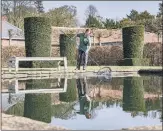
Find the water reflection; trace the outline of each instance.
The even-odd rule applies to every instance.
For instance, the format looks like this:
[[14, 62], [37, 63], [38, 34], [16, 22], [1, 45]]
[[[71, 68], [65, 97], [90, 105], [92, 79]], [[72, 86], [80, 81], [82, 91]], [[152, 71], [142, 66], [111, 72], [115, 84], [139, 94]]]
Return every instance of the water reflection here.
[[[60, 123], [62, 127], [63, 123], [71, 123], [72, 128], [69, 129], [73, 129], [74, 125], [70, 122], [74, 123], [78, 121], [86, 124], [91, 120], [92, 123], [95, 123], [103, 121], [112, 121], [112, 118], [108, 116], [113, 114], [115, 118], [126, 117], [127, 120], [131, 120], [132, 117], [138, 123], [137, 116], [141, 120], [145, 119], [144, 123], [148, 124], [148, 120], [153, 121], [158, 120], [162, 120], [162, 110], [161, 105], [163, 100], [158, 97], [154, 98], [144, 98], [146, 92], [158, 94], [162, 87], [160, 83], [155, 83], [160, 85], [154, 85], [154, 82], [152, 87], [150, 84], [149, 86], [147, 81], [151, 81], [151, 78], [143, 77], [138, 78], [136, 77], [130, 77], [128, 78], [115, 78], [111, 80], [113, 81], [107, 82], [103, 82], [98, 84], [97, 80], [93, 79], [79, 78], [81, 79], [62, 79], [53, 81], [51, 80], [29, 80], [25, 82], [26, 90], [35, 90], [46, 89], [50, 90], [55, 88], [66, 89], [66, 92], [55, 92], [57, 95], [54, 100], [52, 98], [53, 92], [49, 93], [31, 93], [25, 94], [25, 98], [24, 101], [19, 102], [7, 110], [6, 113], [11, 114], [23, 116], [33, 119], [49, 123], [53, 123], [53, 121]], [[90, 94], [91, 90], [95, 88], [100, 89], [102, 93], [104, 87], [106, 90], [111, 90], [116, 92], [117, 90], [122, 93], [122, 98], [118, 99], [111, 98], [103, 99], [94, 99]], [[57, 98], [59, 102], [54, 104], [53, 103]], [[117, 109], [119, 114], [116, 113]], [[104, 113], [109, 112], [109, 114]], [[151, 84], [152, 82], [148, 82]], [[105, 116], [102, 118], [101, 116]]]
[[[21, 80], [17, 80], [17, 79], [11, 82], [9, 82], [8, 88], [8, 92], [9, 94], [13, 93], [17, 94], [21, 94], [38, 93], [53, 93], [66, 92], [67, 88], [67, 78], [63, 79], [62, 84], [63, 84], [61, 87], [60, 83], [60, 79], [47, 79], [41, 78], [43, 79], [37, 79]], [[42, 86], [36, 87], [35, 86], [36, 83], [40, 83], [42, 81], [46, 81], [42, 83]], [[27, 82], [29, 86], [27, 86], [32, 88], [26, 88], [26, 84]], [[50, 84], [47, 88], [46, 85], [48, 83]], [[36, 81], [34, 84], [33, 81]]]
[[[62, 93], [59, 93], [59, 100], [65, 102], [73, 102], [77, 100], [77, 95], [76, 84], [76, 80], [74, 79], [68, 79], [67, 82], [67, 88], [66, 92]], [[61, 79], [61, 86], [65, 85], [64, 84], [64, 79]]]
[[[42, 121], [47, 123], [51, 122], [51, 94], [47, 94], [39, 93], [41, 94], [36, 94], [32, 93], [34, 94], [25, 94], [24, 109], [24, 117], [27, 117], [35, 120]], [[30, 80], [26, 82], [26, 87], [27, 91], [29, 89], [41, 89], [50, 88], [50, 84], [48, 80]]]
[[[51, 103], [52, 105], [51, 97], [51, 93], [48, 92], [58, 93], [61, 92], [66, 92], [67, 86], [67, 79], [63, 79], [62, 82], [62, 87], [57, 79], [37, 79], [35, 80], [30, 80], [24, 81], [25, 85], [23, 92], [25, 95], [24, 102], [23, 106], [21, 102], [18, 102], [18, 103], [7, 110], [7, 113], [12, 113], [16, 115], [27, 117], [32, 119], [48, 123], [51, 122]], [[15, 89], [16, 90], [16, 94], [22, 94], [22, 92], [18, 85], [18, 79], [15, 83], [15, 86], [13, 83], [12, 85]], [[9, 104], [13, 103], [11, 100], [11, 93], [9, 93]], [[60, 89], [60, 90], [58, 89], [59, 87]], [[37, 91], [39, 92], [36, 92]], [[42, 92], [43, 91], [45, 92]]]
[[88, 119], [92, 118], [91, 117], [91, 99], [88, 95], [88, 86], [86, 77], [83, 79], [78, 79], [76, 80], [78, 92], [79, 101], [80, 105], [80, 111], [76, 113], [83, 115], [86, 115], [84, 116]]
[[142, 78], [138, 77], [132, 78], [134, 77], [129, 77], [131, 78], [124, 78], [123, 96], [123, 110], [126, 111], [134, 111], [136, 112], [141, 111], [145, 111], [145, 104], [144, 95], [143, 80]]

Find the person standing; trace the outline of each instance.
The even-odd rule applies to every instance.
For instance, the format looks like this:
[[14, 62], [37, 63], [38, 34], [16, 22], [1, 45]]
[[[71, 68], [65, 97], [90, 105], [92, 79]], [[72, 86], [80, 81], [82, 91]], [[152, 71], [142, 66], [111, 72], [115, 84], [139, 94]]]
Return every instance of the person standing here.
[[87, 65], [88, 58], [88, 54], [91, 47], [91, 44], [90, 31], [89, 29], [86, 29], [85, 33], [79, 34], [76, 36], [80, 38], [79, 42], [78, 51], [77, 65], [76, 70], [80, 70], [80, 67], [83, 61], [83, 70], [85, 70]]

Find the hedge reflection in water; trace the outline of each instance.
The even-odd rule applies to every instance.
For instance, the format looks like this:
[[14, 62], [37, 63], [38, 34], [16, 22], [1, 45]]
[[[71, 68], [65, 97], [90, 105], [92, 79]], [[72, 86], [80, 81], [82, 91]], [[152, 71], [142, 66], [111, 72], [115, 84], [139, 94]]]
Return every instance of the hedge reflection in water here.
[[[24, 108], [24, 116], [35, 120], [42, 121], [47, 123], [51, 122], [51, 94], [43, 94], [39, 93], [41, 94], [27, 94], [25, 95]], [[47, 81], [49, 80], [30, 80], [26, 82], [26, 89], [41, 89], [50, 88], [50, 84], [52, 84]]]
[[[156, 118], [156, 111], [160, 113], [160, 120], [161, 118], [162, 113], [161, 102], [162, 100], [158, 98], [156, 99], [144, 99], [144, 95], [143, 97], [144, 92], [151, 92], [156, 94], [160, 92], [161, 90], [161, 77], [142, 77], [140, 78], [124, 78], [126, 79], [118, 78], [113, 78], [111, 82], [109, 83], [105, 82], [98, 85], [96, 84], [98, 83], [96, 79], [93, 79], [87, 80], [89, 86], [96, 87], [102, 86], [106, 88], [110, 88], [114, 90], [120, 90], [122, 86], [123, 88], [123, 98], [124, 99], [115, 101], [111, 99], [109, 100], [97, 100], [92, 102], [92, 111], [96, 111], [101, 109], [104, 108], [110, 108], [114, 106], [118, 107], [122, 107], [124, 111], [128, 111], [131, 112], [132, 117], [139, 116], [148, 117], [152, 117]], [[26, 94], [24, 104], [22, 103], [18, 103], [12, 107], [8, 109], [9, 110], [5, 113], [23, 116], [33, 119], [45, 122], [50, 123], [51, 119], [51, 116], [55, 116], [53, 117], [58, 118], [64, 113], [66, 114], [61, 118], [64, 119], [69, 119], [73, 118], [76, 114], [74, 110], [73, 103], [78, 100], [77, 99], [77, 94], [76, 81], [75, 79], [73, 80], [68, 80], [68, 84], [67, 91], [68, 92], [59, 94], [59, 99], [65, 102], [56, 105], [52, 105], [51, 98], [51, 94]], [[49, 88], [51, 83], [47, 80], [30, 80], [26, 82], [26, 88], [38, 88]], [[157, 82], [151, 82], [153, 78], [159, 82], [155, 83]], [[62, 83], [64, 79], [60, 81]], [[152, 85], [150, 84], [153, 83]], [[148, 111], [153, 111], [151, 112]]]
[[145, 109], [145, 105], [144, 94], [143, 82], [142, 78], [138, 78], [140, 77], [136, 78], [128, 78], [124, 79], [123, 95], [123, 110], [126, 111], [143, 111], [144, 113]]

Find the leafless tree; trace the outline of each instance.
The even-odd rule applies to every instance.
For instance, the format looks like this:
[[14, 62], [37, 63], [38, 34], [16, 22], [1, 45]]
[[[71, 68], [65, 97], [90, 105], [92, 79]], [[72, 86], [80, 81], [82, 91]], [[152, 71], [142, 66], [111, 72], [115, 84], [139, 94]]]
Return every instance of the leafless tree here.
[[11, 0], [13, 1], [5, 0], [7, 1], [2, 1], [2, 15], [8, 16], [7, 17], [8, 21], [14, 25], [18, 27], [23, 29], [24, 19], [26, 17], [31, 16], [37, 13], [37, 11], [35, 7], [34, 8], [34, 3], [33, 1], [17, 0]]
[[89, 5], [85, 13], [85, 14], [87, 17], [88, 18], [90, 16], [95, 17], [98, 13], [98, 11], [96, 7], [92, 5]]

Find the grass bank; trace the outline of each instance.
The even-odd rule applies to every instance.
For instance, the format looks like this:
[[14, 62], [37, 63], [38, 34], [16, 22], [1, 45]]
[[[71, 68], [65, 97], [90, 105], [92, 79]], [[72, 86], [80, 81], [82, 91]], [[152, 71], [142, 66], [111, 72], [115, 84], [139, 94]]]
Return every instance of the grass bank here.
[[[116, 72], [129, 72], [127, 71], [132, 72], [137, 72], [141, 70], [150, 71], [158, 71], [162, 70], [162, 67], [160, 66], [88, 66], [86, 70], [87, 71], [97, 71], [101, 69], [101, 68], [108, 67], [113, 71]], [[54, 70], [58, 70], [55, 68], [19, 68], [20, 71], [33, 71], [31, 70], [36, 71], [45, 71]], [[69, 68], [68, 66], [68, 71], [74, 71], [75, 67], [76, 66], [70, 66]], [[9, 71], [9, 68], [2, 68], [2, 71]], [[10, 69], [13, 71], [16, 69], [14, 68]], [[61, 71], [63, 68], [64, 67], [61, 67]], [[81, 69], [82, 71], [82, 68]]]
[[154, 69], [156, 70], [152, 69], [148, 70], [146, 69], [142, 69], [137, 72], [141, 75], [156, 75], [163, 76], [163, 69]]

